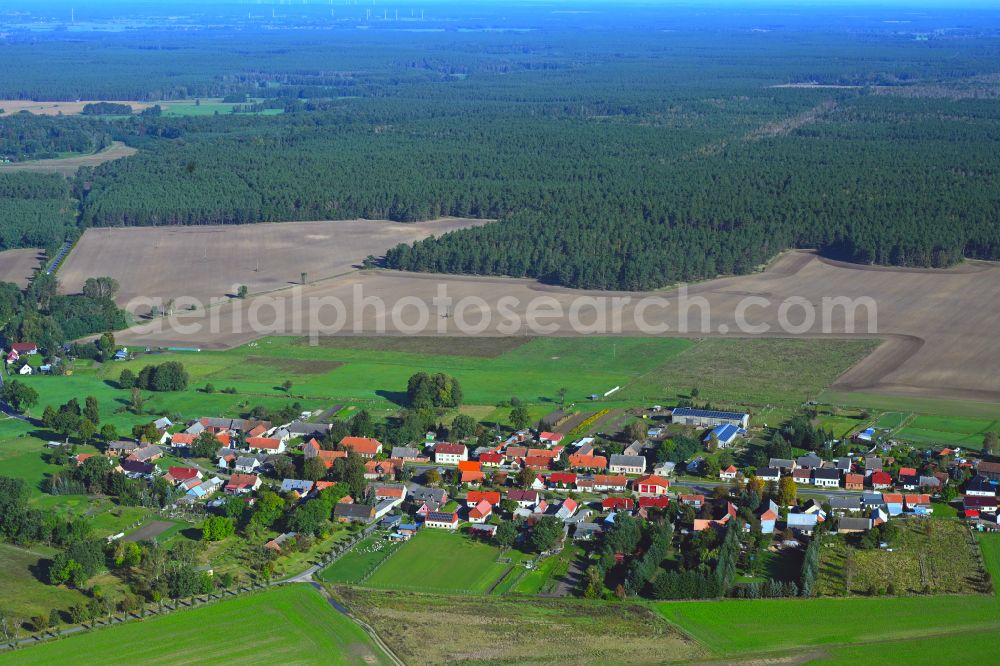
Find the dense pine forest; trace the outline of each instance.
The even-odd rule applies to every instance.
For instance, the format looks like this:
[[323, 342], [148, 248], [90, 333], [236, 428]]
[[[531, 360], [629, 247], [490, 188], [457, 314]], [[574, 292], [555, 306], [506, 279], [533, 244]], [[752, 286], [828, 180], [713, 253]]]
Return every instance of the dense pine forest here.
[[[215, 224], [364, 217], [412, 221], [447, 215], [496, 218], [499, 222], [389, 250], [386, 265], [407, 270], [521, 276], [585, 288], [650, 289], [674, 282], [751, 271], [785, 248], [808, 247], [858, 262], [941, 267], [968, 258], [1000, 259], [1000, 38], [989, 18], [968, 19], [961, 29], [926, 33], [830, 18], [759, 31], [749, 19], [657, 14], [648, 8], [605, 25], [582, 18], [550, 20], [527, 32], [295, 31], [292, 26], [247, 35], [248, 26], [206, 34], [152, 31], [145, 35], [17, 37], [0, 42], [0, 57], [19, 66], [0, 71], [0, 98], [136, 100], [150, 102], [212, 96], [243, 101], [234, 111], [180, 115], [158, 110], [129, 116], [44, 118], [22, 114], [0, 118], [0, 153], [15, 161], [58, 151], [90, 152], [119, 139], [138, 149], [138, 155], [82, 170], [63, 191], [50, 176], [0, 181], [0, 208], [0, 247], [49, 245], [88, 226]], [[85, 66], [99, 60], [105, 69], [99, 78]], [[251, 115], [265, 109], [283, 112], [277, 115]]]

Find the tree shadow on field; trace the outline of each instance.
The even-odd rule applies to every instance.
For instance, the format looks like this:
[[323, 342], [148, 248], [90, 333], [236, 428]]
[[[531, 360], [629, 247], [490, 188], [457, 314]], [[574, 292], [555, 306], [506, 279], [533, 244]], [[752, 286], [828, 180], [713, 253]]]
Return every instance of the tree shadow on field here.
[[406, 392], [398, 391], [392, 391], [379, 389], [375, 391], [376, 395], [385, 399], [401, 407], [405, 407], [408, 406], [408, 397]]
[[200, 529], [193, 527], [190, 528], [186, 528], [180, 531], [181, 535], [186, 538], [193, 541], [202, 541], [202, 532]]

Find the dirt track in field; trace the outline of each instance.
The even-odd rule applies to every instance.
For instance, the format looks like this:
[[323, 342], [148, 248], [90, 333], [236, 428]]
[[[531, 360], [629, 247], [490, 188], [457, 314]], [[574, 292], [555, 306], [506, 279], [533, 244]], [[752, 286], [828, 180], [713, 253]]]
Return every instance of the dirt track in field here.
[[[88, 229], [59, 270], [60, 283], [67, 292], [79, 291], [88, 277], [109, 276], [117, 279], [121, 287], [117, 300], [123, 305], [140, 298], [174, 299], [179, 308], [183, 306], [180, 300], [186, 296], [207, 304], [211, 299], [229, 300], [240, 285], [246, 285], [251, 295], [283, 289], [299, 284], [304, 271], [308, 283], [355, 271], [367, 255], [381, 256], [388, 248], [457, 229], [484, 224], [484, 220], [446, 218], [420, 223], [399, 223], [369, 220], [356, 220], [237, 225], [221, 225]], [[129, 310], [148, 312], [149, 304]]]
[[[412, 274], [388, 271], [358, 271], [296, 289], [273, 293], [269, 299], [228, 302], [210, 312], [216, 319], [212, 325], [204, 313], [157, 322], [161, 331], [133, 329], [118, 336], [124, 344], [229, 348], [268, 334], [307, 334], [339, 319], [334, 308], [307, 310], [310, 298], [337, 299], [346, 306], [339, 333], [398, 334], [405, 328], [426, 335], [459, 335], [458, 314], [474, 325], [487, 313], [491, 321], [478, 334], [531, 334], [525, 315], [528, 304], [541, 297], [562, 310], [562, 316], [537, 318], [540, 322], [554, 325], [552, 334], [569, 335], [593, 331], [570, 327], [568, 312], [572, 303], [583, 304], [577, 319], [589, 325], [596, 319], [588, 302], [600, 302], [609, 323], [620, 319], [620, 329], [601, 330], [625, 335], [654, 334], [693, 337], [713, 335], [747, 336], [736, 316], [743, 304], [748, 323], [770, 327], [760, 335], [776, 337], [882, 337], [888, 342], [841, 377], [834, 388], [905, 395], [1000, 402], [1000, 345], [996, 331], [1000, 300], [1000, 264], [969, 262], [955, 269], [938, 271], [861, 267], [824, 260], [806, 251], [784, 253], [767, 271], [753, 275], [718, 279], [690, 286], [685, 297], [680, 290], [650, 293], [588, 292], [543, 285], [530, 280]], [[870, 327], [866, 308], [857, 309], [852, 333], [843, 308], [827, 308], [824, 316], [823, 298], [869, 298], [875, 312]], [[786, 316], [792, 324], [802, 323], [804, 303], [817, 314], [813, 325], [792, 332], [780, 325], [781, 305], [789, 298], [799, 299]], [[394, 316], [392, 307], [402, 296], [428, 305], [431, 315], [421, 322], [410, 304]], [[389, 305], [382, 311], [370, 304], [357, 308], [358, 288], [366, 298], [376, 296]], [[500, 297], [517, 298], [508, 318], [497, 312]], [[432, 302], [443, 287], [454, 304], [444, 311]], [[670, 326], [666, 331], [643, 329], [636, 323], [640, 309], [646, 323]], [[254, 310], [261, 325], [255, 330], [245, 324]], [[469, 301], [460, 314], [457, 303], [467, 297], [482, 300]], [[199, 331], [182, 332], [189, 323], [200, 327]], [[168, 280], [168, 275], [161, 273], [146, 280]], [[502, 329], [516, 318], [519, 326]], [[762, 301], [748, 303], [748, 296]]]
[[174, 526], [174, 523], [165, 521], [154, 521], [143, 525], [137, 530], [125, 536], [123, 541], [132, 541], [136, 542], [148, 540], [154, 540], [156, 537]]
[[14, 249], [0, 252], [0, 282], [12, 282], [22, 288], [26, 287], [36, 268], [40, 267], [44, 261], [44, 251], [36, 249]]
[[93, 154], [63, 158], [36, 160], [12, 163], [0, 165], [0, 172], [16, 172], [57, 173], [67, 177], [72, 177], [81, 166], [97, 166], [104, 163], [136, 154], [137, 150], [122, 143], [116, 141], [106, 148]]

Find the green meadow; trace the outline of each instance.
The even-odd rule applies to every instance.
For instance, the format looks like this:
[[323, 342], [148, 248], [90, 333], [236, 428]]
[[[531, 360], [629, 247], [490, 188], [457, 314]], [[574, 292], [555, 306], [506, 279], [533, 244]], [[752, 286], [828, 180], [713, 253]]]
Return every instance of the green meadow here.
[[198, 608], [111, 627], [6, 653], [0, 653], [0, 664], [48, 664], [87, 661], [86, 655], [101, 655], [100, 663], [106, 665], [205, 663], [224, 660], [231, 663], [264, 663], [357, 665], [391, 663], [386, 656], [352, 620], [336, 611], [318, 591], [305, 584], [296, 584], [222, 601]]
[[458, 592], [485, 593], [511, 566], [497, 561], [501, 550], [483, 541], [445, 530], [423, 529], [409, 541], [403, 544], [376, 569], [374, 574], [362, 584], [371, 587], [399, 590], [452, 593]]

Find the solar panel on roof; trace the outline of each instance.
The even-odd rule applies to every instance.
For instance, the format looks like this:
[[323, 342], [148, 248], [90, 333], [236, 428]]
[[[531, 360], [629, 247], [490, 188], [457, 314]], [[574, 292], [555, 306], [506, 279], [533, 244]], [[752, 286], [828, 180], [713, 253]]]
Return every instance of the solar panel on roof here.
[[673, 411], [674, 416], [695, 416], [709, 418], [741, 419], [746, 414], [742, 413], [711, 410], [702, 410], [690, 408], [678, 408]]

